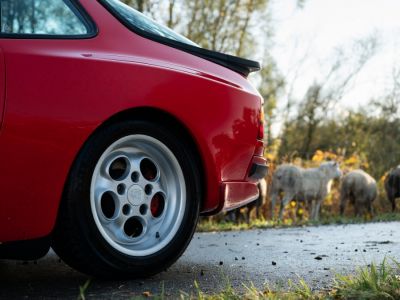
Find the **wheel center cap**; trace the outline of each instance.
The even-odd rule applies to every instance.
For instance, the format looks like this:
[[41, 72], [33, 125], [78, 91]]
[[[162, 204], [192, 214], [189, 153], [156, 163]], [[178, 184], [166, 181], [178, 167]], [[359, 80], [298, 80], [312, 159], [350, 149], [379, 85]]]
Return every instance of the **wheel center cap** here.
[[128, 200], [131, 205], [140, 205], [144, 200], [144, 194], [145, 196], [143, 189], [138, 185], [133, 185], [133, 186], [129, 188], [127, 195], [128, 195]]

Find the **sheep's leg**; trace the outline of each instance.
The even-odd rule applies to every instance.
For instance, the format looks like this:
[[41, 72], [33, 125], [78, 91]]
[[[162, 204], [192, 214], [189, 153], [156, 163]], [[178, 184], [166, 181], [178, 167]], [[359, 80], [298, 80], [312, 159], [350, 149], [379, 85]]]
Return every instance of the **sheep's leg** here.
[[361, 217], [365, 218], [366, 216], [366, 208], [365, 210], [366, 206], [364, 205], [360, 205], [359, 209], [359, 213], [360, 217]]
[[347, 196], [342, 192], [340, 196], [340, 215], [343, 216], [346, 205], [347, 200]]
[[311, 201], [308, 199], [307, 198], [304, 202], [305, 209], [306, 209], [308, 213], [308, 217], [311, 218], [312, 216], [311, 212], [312, 210], [312, 201]]
[[257, 205], [256, 208], [256, 219], [259, 219], [260, 217], [260, 205]]
[[369, 201], [367, 205], [367, 209], [369, 214], [370, 214], [370, 215], [372, 218], [374, 214], [373, 211], [372, 201]]
[[236, 221], [235, 211], [233, 210], [234, 211], [230, 211], [228, 212], [226, 218], [227, 216], [227, 220], [233, 223], [237, 222]]
[[240, 214], [240, 210], [241, 209], [237, 208], [233, 210], [232, 210], [227, 213], [227, 217], [228, 221], [229, 221], [236, 224], [239, 222]]
[[246, 223], [249, 224], [250, 224], [250, 216], [251, 210], [248, 206], [246, 213]]
[[294, 194], [292, 193], [285, 193], [285, 194], [281, 202], [281, 204], [279, 214], [279, 220], [282, 220], [283, 216], [283, 211], [286, 205], [294, 198]]
[[315, 209], [315, 204], [313, 199], [307, 199], [308, 205], [309, 218], [312, 219], [314, 219]]
[[314, 208], [314, 212], [313, 217], [314, 221], [318, 221], [319, 217], [319, 212], [322, 200], [317, 200], [316, 198]]
[[242, 222], [244, 217], [243, 218], [243, 214], [241, 212], [241, 208], [237, 208], [239, 209], [236, 209], [236, 224], [238, 224]]
[[396, 208], [396, 206], [395, 197], [391, 194], [388, 193], [388, 200], [391, 202], [392, 206], [392, 212], [395, 212]]
[[318, 220], [318, 217], [320, 205], [321, 202], [317, 199], [312, 199], [311, 201], [310, 199], [311, 207], [311, 218], [314, 220]]
[[358, 217], [360, 215], [360, 211], [359, 206], [357, 201], [355, 201], [354, 206], [354, 213], [355, 217]]
[[278, 193], [274, 192], [271, 195], [271, 220], [275, 219], [274, 218], [275, 207], [277, 198], [278, 198]]

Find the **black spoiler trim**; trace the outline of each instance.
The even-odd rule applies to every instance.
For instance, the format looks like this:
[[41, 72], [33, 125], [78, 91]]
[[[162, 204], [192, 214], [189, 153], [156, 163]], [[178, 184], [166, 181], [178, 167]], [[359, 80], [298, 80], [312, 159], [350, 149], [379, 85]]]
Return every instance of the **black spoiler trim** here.
[[118, 12], [104, 0], [98, 0], [104, 7], [128, 29], [141, 36], [157, 42], [186, 52], [210, 61], [230, 69], [246, 77], [252, 72], [260, 71], [261, 67], [259, 62], [242, 58], [195, 46], [163, 37], [143, 30], [133, 25], [120, 16]]
[[188, 45], [178, 42], [172, 41], [175, 45], [170, 42], [170, 46], [180, 49], [187, 52], [218, 64], [230, 69], [247, 77], [251, 72], [259, 71], [261, 67], [260, 66], [259, 62], [246, 59], [214, 51], [199, 47]]

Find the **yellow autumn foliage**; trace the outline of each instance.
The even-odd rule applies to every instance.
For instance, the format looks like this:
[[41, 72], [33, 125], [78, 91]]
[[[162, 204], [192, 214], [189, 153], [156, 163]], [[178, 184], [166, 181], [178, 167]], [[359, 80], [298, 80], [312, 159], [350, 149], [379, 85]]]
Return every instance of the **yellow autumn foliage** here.
[[360, 160], [358, 156], [354, 154], [353, 155], [344, 161], [344, 164], [348, 166], [351, 166], [356, 165], [360, 163]]

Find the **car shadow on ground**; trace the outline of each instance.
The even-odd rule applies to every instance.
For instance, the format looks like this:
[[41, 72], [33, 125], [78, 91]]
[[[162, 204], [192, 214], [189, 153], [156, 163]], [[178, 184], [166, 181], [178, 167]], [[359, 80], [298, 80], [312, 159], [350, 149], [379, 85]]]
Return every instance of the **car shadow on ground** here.
[[0, 260], [0, 299], [23, 298], [64, 298], [76, 299], [80, 293], [80, 289], [89, 279], [89, 284], [85, 294], [88, 298], [128, 298], [143, 295], [158, 295], [162, 293], [166, 296], [178, 295], [182, 292], [188, 294], [198, 293], [194, 282], [200, 282], [200, 287], [204, 281], [207, 287], [206, 291], [210, 289], [216, 291], [225, 287], [228, 282], [227, 276], [224, 275], [224, 266], [217, 265], [212, 263], [195, 264], [184, 259], [179, 261], [167, 270], [150, 278], [129, 280], [104, 280], [92, 278], [72, 269], [59, 259], [54, 252], [50, 251], [48, 255], [42, 259], [28, 262], [9, 260]]

